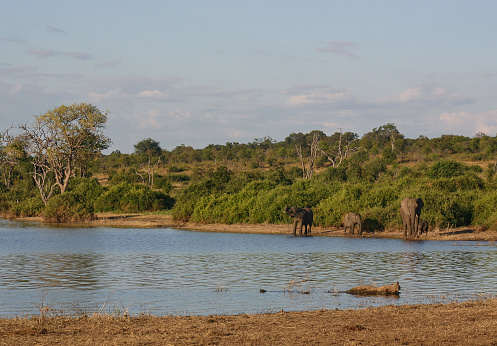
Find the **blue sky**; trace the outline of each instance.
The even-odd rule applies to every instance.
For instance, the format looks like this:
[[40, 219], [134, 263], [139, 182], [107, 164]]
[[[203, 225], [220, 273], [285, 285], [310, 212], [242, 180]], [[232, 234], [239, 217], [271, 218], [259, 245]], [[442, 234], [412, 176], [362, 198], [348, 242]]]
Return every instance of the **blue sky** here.
[[109, 113], [106, 133], [113, 141], [110, 151], [134, 152], [133, 145], [146, 137], [159, 141], [162, 148], [170, 150], [181, 144], [202, 148], [209, 144], [246, 143], [267, 135], [280, 142], [293, 132], [323, 131], [329, 135], [341, 129], [362, 135], [381, 125], [393, 122], [406, 137], [416, 138], [420, 135], [435, 137], [445, 134], [472, 136], [481, 131], [493, 136], [497, 134], [497, 1], [353, 1], [210, 1], [134, 1], [120, 0], [52, 1], [0, 0], [0, 116], [2, 128], [32, 121], [33, 117], [63, 104], [90, 103]]

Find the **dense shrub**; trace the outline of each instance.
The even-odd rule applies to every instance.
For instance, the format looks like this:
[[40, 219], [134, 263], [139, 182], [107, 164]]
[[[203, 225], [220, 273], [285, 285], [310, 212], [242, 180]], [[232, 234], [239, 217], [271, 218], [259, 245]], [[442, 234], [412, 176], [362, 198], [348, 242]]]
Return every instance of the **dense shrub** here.
[[474, 204], [474, 223], [479, 225], [483, 225], [489, 228], [493, 229], [497, 229], [497, 190], [493, 190], [484, 195], [476, 200]]
[[107, 190], [99, 184], [97, 179], [91, 178], [76, 178], [71, 180], [66, 190], [77, 194], [82, 197], [82, 201], [89, 209], [93, 210], [95, 201]]
[[45, 207], [44, 216], [47, 221], [54, 222], [83, 221], [93, 219], [93, 210], [86, 205], [86, 202], [83, 196], [73, 192], [67, 192], [63, 194], [54, 196], [50, 199]]
[[155, 175], [154, 178], [154, 184], [153, 188], [161, 190], [163, 193], [168, 194], [172, 189], [172, 185], [170, 180], [168, 176]]
[[172, 207], [174, 203], [173, 199], [162, 192], [152, 190], [144, 185], [138, 184], [121, 183], [121, 184], [112, 187], [98, 198], [95, 203], [95, 209], [100, 212], [120, 211], [121, 212], [132, 212], [155, 211], [163, 209], [168, 209]]
[[34, 197], [29, 197], [22, 200], [16, 203], [12, 203], [10, 206], [10, 212], [17, 216], [26, 217], [38, 216], [42, 213], [45, 207], [44, 203], [39, 196], [32, 196]]
[[462, 163], [451, 160], [440, 160], [432, 165], [427, 171], [427, 175], [431, 178], [435, 179], [444, 178], [448, 178], [458, 176], [463, 174], [466, 167]]

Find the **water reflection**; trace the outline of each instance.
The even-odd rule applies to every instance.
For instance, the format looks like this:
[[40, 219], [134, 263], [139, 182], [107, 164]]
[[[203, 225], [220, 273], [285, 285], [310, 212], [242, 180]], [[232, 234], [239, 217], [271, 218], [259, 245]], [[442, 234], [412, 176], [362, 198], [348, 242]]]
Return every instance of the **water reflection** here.
[[101, 260], [102, 256], [97, 255], [79, 254], [43, 254], [39, 255], [13, 255], [1, 257], [3, 268], [1, 272], [2, 283], [2, 287], [11, 289], [26, 288], [39, 288], [64, 287], [78, 289], [93, 289], [98, 288], [98, 277], [101, 276]]
[[[41, 300], [67, 312], [97, 312], [104, 306], [122, 311], [125, 307], [130, 313], [179, 314], [253, 313], [273, 311], [330, 308], [353, 308], [386, 304], [397, 304], [431, 302], [435, 296], [447, 299], [468, 299], [481, 293], [494, 294], [497, 278], [493, 264], [497, 258], [497, 248], [476, 243], [453, 244], [446, 242], [408, 242], [390, 239], [295, 237], [283, 235], [256, 235], [191, 232], [167, 229], [146, 230], [101, 228], [87, 229], [48, 228], [0, 221], [0, 315], [17, 316], [26, 313], [36, 313]], [[389, 284], [399, 280], [402, 288], [400, 297], [357, 297], [338, 292], [360, 284]], [[311, 294], [299, 294], [298, 284], [310, 290]], [[262, 287], [269, 292], [262, 294], [258, 292]]]

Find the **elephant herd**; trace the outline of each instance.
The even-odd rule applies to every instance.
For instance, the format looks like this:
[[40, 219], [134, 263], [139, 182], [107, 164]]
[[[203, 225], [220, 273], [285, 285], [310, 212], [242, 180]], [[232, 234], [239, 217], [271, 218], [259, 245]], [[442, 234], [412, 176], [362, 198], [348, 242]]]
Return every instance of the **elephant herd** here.
[[[420, 221], [421, 209], [423, 208], [424, 204], [421, 198], [406, 198], [401, 202], [400, 213], [403, 225], [403, 234], [405, 239], [410, 239], [418, 237], [423, 233], [428, 233], [428, 221]], [[310, 235], [313, 222], [313, 213], [310, 208], [286, 207], [284, 210], [285, 213], [294, 218], [293, 231], [293, 235], [297, 236], [297, 229], [299, 226], [299, 235], [302, 236], [302, 232], [304, 228], [304, 235]], [[360, 214], [352, 212], [348, 212], [344, 217], [344, 225], [345, 233], [350, 234], [354, 234], [357, 225], [357, 234], [361, 235], [364, 230], [364, 224]]]

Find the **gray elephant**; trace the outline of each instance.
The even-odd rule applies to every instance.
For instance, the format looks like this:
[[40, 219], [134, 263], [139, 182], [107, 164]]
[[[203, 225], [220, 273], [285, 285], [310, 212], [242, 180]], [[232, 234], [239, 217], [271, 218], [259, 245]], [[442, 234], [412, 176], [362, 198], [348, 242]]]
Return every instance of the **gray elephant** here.
[[[344, 217], [344, 225], [345, 233], [354, 234], [355, 225], [357, 225], [358, 230], [358, 234], [361, 235], [363, 231], [363, 225], [361, 215], [357, 213], [352, 212], [348, 212]], [[349, 230], [349, 232], [346, 231]]]
[[428, 234], [429, 225], [427, 221], [425, 220], [424, 220], [419, 223], [418, 235], [420, 235], [424, 233]]
[[310, 234], [311, 232], [313, 221], [313, 213], [311, 208], [287, 207], [284, 210], [284, 212], [294, 218], [293, 231], [293, 235], [296, 236], [297, 225], [300, 225], [300, 236], [302, 236], [302, 228], [305, 227], [305, 235]]
[[404, 238], [413, 238], [418, 236], [419, 218], [421, 214], [421, 210], [424, 204], [421, 198], [405, 198], [401, 203], [400, 213], [402, 218], [404, 235]]

